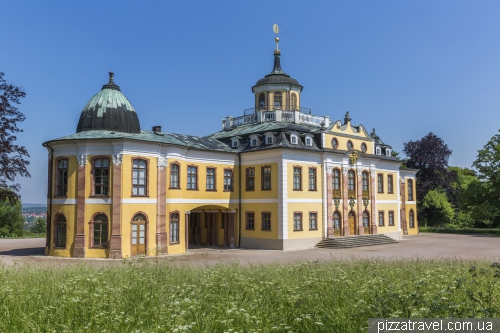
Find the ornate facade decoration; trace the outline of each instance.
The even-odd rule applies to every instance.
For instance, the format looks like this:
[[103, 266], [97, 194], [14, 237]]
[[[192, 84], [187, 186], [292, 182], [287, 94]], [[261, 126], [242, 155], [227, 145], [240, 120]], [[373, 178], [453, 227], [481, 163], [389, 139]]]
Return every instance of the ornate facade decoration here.
[[160, 169], [161, 170], [167, 166], [167, 163], [168, 161], [166, 157], [158, 157], [157, 161], [157, 165]]
[[375, 177], [376, 170], [374, 169], [376, 168], [370, 168], [370, 173], [372, 178]]
[[347, 176], [347, 175], [349, 168], [347, 167], [343, 167], [343, 175], [346, 176]]
[[85, 154], [81, 154], [83, 155], [77, 155], [77, 158], [79, 166], [83, 166], [87, 164], [87, 155]]
[[123, 154], [119, 153], [115, 154], [112, 155], [113, 164], [116, 166], [118, 166], [122, 164]]
[[351, 165], [357, 164], [356, 163], [358, 159], [357, 153], [353, 152], [349, 155], [349, 160]]

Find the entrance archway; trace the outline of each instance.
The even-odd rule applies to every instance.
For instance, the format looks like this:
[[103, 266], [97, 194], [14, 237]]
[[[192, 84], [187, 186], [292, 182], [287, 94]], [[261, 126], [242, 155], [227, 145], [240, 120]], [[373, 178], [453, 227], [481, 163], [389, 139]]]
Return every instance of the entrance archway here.
[[355, 213], [352, 211], [350, 211], [348, 215], [348, 222], [350, 231], [350, 235], [356, 235], [357, 230], [356, 225], [356, 220]]
[[230, 247], [235, 247], [236, 221], [236, 210], [228, 210], [227, 208], [217, 209], [205, 206], [205, 207], [190, 210], [186, 212], [187, 230], [187, 237], [186, 242], [191, 246], [207, 246]]

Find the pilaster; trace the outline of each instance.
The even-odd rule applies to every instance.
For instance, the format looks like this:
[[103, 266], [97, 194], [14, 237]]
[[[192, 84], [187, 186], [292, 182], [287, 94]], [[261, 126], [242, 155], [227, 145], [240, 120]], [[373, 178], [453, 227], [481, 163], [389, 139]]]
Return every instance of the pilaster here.
[[362, 218], [363, 214], [362, 195], [362, 171], [361, 166], [358, 166], [357, 171], [357, 220], [356, 218], [357, 226], [357, 234], [359, 235], [363, 235], [364, 233], [363, 222]]
[[87, 246], [85, 232], [85, 206], [86, 184], [86, 175], [87, 155], [78, 155], [77, 157], [79, 165], [78, 167], [77, 176], [78, 181], [77, 188], [77, 204], [76, 229], [75, 242], [73, 256], [75, 257], [84, 258], [86, 255], [86, 248]]
[[371, 212], [370, 216], [371, 220], [370, 233], [373, 234], [377, 234], [377, 218], [378, 212], [377, 214], [376, 210], [375, 181], [375, 170], [374, 168], [370, 168], [370, 174], [371, 186], [370, 190], [371, 196], [370, 194], [371, 204]]
[[123, 157], [122, 153], [112, 154], [113, 165], [112, 188], [113, 198], [112, 211], [110, 247], [109, 258], [122, 258], [122, 247], [121, 224], [121, 208], [122, 186], [121, 176], [122, 172], [122, 161]]
[[348, 167], [344, 166], [343, 169], [342, 185], [343, 193], [343, 212], [342, 216], [343, 222], [343, 236], [347, 236], [351, 235], [348, 221], [348, 214], [349, 210], [348, 201], [349, 201], [348, 194], [348, 176], [347, 178], [348, 171]]
[[156, 241], [157, 253], [165, 254], [168, 253], [167, 239], [166, 218], [166, 188], [167, 166], [167, 158], [163, 157], [158, 157], [157, 162], [157, 189], [158, 193], [157, 198], [157, 206], [156, 229]]

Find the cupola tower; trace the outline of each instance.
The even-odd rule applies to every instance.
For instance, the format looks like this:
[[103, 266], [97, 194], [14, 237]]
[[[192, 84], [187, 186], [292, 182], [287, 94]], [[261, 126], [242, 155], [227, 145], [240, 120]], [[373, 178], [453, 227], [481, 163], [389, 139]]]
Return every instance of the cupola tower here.
[[300, 110], [300, 94], [303, 88], [296, 79], [292, 78], [282, 70], [280, 62], [281, 53], [279, 49], [279, 40], [278, 33], [280, 32], [277, 25], [275, 24], [272, 29], [276, 35], [275, 39], [276, 45], [276, 49], [274, 52], [274, 65], [272, 71], [263, 78], [259, 80], [251, 89], [255, 96], [255, 110], [270, 111], [280, 110], [289, 111], [296, 111]]

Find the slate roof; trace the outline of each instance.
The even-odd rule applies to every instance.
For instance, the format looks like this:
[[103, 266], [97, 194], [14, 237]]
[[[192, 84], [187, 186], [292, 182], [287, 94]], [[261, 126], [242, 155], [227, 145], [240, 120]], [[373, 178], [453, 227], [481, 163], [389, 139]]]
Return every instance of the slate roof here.
[[119, 139], [125, 139], [149, 142], [162, 143], [183, 146], [203, 150], [212, 150], [226, 152], [234, 152], [228, 145], [211, 138], [194, 136], [164, 132], [143, 131], [142, 129], [140, 133], [131, 133], [95, 130], [93, 131], [84, 131], [45, 142], [47, 143], [60, 141], [81, 140], [91, 140], [98, 139], [102, 140]]
[[250, 124], [238, 126], [229, 130], [225, 130], [217, 132], [207, 136], [216, 139], [231, 138], [231, 137], [261, 133], [284, 130], [291, 131], [306, 133], [311, 133], [311, 134], [320, 132], [322, 129], [312, 125], [300, 124], [281, 122], [262, 122], [264, 123]]
[[298, 87], [302, 92], [303, 87], [296, 79], [292, 78], [282, 70], [280, 63], [280, 53], [274, 52], [274, 63], [273, 70], [267, 75], [263, 78], [258, 81], [253, 88], [263, 85], [270, 84], [290, 84]]

